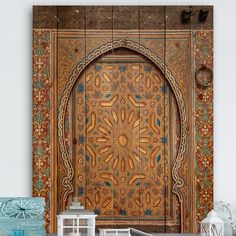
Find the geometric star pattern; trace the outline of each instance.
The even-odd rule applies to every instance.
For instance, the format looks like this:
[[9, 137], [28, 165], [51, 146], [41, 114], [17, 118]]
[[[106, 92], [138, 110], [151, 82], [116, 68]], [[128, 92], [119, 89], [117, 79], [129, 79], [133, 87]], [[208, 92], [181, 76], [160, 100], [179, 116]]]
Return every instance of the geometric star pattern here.
[[[171, 193], [172, 183], [171, 174], [172, 164], [176, 155], [179, 137], [178, 128], [178, 114], [173, 94], [162, 74], [152, 63], [137, 55], [123, 55], [122, 62], [111, 55], [106, 55], [91, 64], [80, 77], [74, 87], [69, 105], [69, 121], [68, 129], [73, 129], [73, 136], [70, 140], [76, 140], [78, 144], [74, 145], [72, 158], [75, 164], [75, 187], [79, 199], [88, 209], [92, 210], [98, 214], [98, 221], [100, 225], [109, 224], [123, 224], [122, 220], [131, 219], [134, 225], [147, 220], [155, 225], [167, 220], [175, 224], [179, 224], [178, 203], [175, 195]], [[169, 151], [172, 144], [172, 151]]]

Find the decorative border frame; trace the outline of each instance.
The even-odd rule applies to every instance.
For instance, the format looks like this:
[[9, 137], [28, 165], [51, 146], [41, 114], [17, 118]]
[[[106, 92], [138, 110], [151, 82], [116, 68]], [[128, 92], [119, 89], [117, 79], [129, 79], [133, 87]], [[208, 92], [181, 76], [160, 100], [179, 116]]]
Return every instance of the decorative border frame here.
[[[210, 86], [205, 89], [197, 86], [195, 86], [195, 172], [196, 180], [195, 184], [196, 188], [196, 200], [197, 204], [196, 206], [197, 210], [196, 214], [197, 222], [201, 222], [208, 212], [213, 209], [213, 182], [214, 178], [213, 173], [213, 124], [213, 97], [214, 79], [213, 82]], [[195, 72], [201, 65], [205, 65], [213, 71], [213, 30], [204, 30], [200, 31], [194, 31], [194, 44]], [[199, 230], [199, 223], [198, 225], [197, 225]]]
[[53, 120], [52, 109], [52, 85], [51, 60], [52, 56], [51, 49], [51, 45], [52, 39], [50, 30], [37, 30], [33, 32], [33, 74], [32, 95], [33, 99], [32, 116], [32, 142], [33, 170], [32, 183], [33, 181], [32, 194], [35, 197], [41, 197], [45, 198], [45, 218], [47, 231], [49, 231], [49, 222], [53, 221], [52, 210], [54, 206], [52, 199], [53, 195], [52, 191], [52, 167], [53, 163], [52, 158], [53, 154], [52, 141], [52, 137], [51, 133]]

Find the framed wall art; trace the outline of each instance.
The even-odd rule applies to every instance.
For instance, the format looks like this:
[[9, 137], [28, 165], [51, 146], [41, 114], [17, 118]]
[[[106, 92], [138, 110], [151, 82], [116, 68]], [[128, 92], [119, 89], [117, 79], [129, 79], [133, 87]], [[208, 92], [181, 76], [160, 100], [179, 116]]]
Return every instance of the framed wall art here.
[[56, 233], [56, 215], [67, 208], [74, 197], [90, 211], [94, 211], [97, 216], [96, 228], [132, 228], [149, 232], [198, 232], [200, 222], [212, 208], [213, 197], [213, 6], [33, 6], [33, 13], [33, 195], [46, 198], [46, 211], [47, 231]]

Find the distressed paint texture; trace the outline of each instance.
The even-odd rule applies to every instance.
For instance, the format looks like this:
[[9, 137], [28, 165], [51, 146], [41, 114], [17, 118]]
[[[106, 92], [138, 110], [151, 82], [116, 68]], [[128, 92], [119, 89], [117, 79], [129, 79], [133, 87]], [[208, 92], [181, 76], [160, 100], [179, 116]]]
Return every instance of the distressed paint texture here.
[[45, 202], [43, 198], [0, 198], [0, 234], [6, 236], [11, 236], [13, 230], [24, 230], [24, 236], [46, 236], [45, 225], [44, 214], [45, 206]]

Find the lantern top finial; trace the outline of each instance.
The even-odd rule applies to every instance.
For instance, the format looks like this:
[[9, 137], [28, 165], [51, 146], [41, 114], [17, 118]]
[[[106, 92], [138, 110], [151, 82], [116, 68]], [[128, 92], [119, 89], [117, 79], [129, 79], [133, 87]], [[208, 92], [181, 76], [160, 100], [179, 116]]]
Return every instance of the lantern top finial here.
[[217, 213], [213, 210], [211, 210], [207, 215], [207, 217], [200, 223], [207, 224], [222, 224], [224, 223], [219, 217]]
[[74, 197], [72, 200], [71, 204], [69, 205], [69, 209], [65, 210], [62, 213], [61, 211], [61, 215], [92, 215], [96, 216], [93, 211], [86, 210], [80, 203], [79, 201], [78, 203], [77, 197]]

